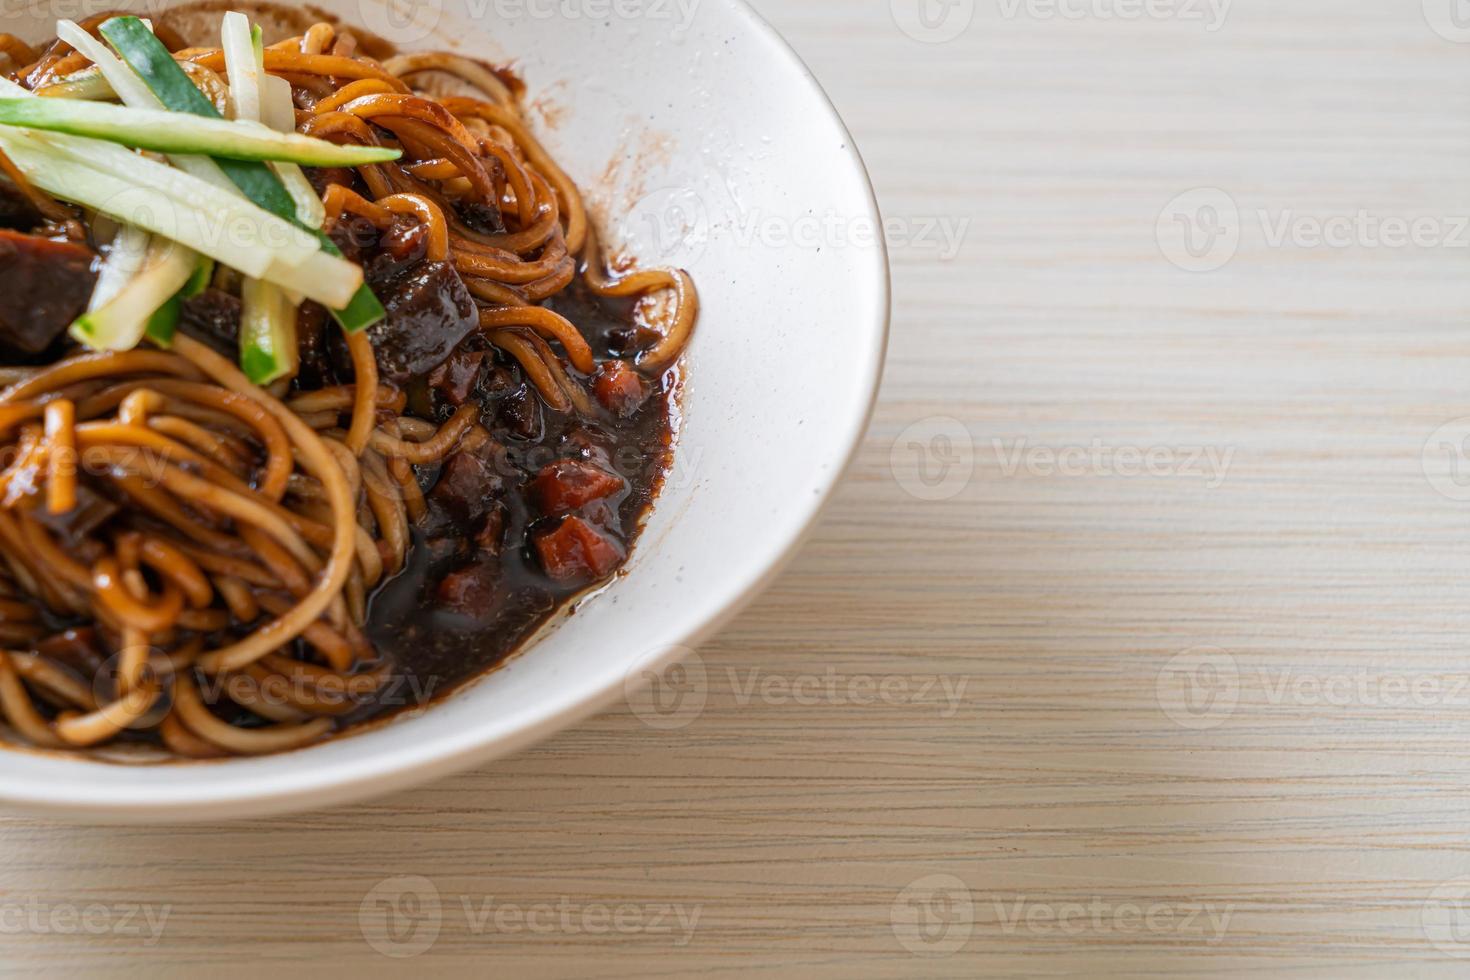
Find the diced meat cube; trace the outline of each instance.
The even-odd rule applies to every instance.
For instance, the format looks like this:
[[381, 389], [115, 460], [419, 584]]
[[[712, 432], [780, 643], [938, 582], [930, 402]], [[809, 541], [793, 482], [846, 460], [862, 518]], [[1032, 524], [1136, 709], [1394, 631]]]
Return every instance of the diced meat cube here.
[[592, 502], [622, 492], [627, 486], [622, 479], [593, 464], [576, 460], [562, 460], [544, 467], [530, 485], [530, 496], [544, 515], [558, 516], [575, 511]]
[[609, 471], [615, 469], [612, 454], [617, 449], [616, 442], [604, 433], [595, 430], [587, 426], [578, 426], [565, 432], [559, 445], [559, 450], [570, 458], [590, 461]]
[[379, 248], [397, 264], [416, 264], [426, 257], [428, 245], [428, 226], [402, 215], [387, 231], [383, 232], [379, 240]]
[[443, 569], [453, 562], [461, 561], [469, 556], [470, 546], [465, 537], [460, 520], [432, 495], [427, 498], [426, 513], [417, 526], [424, 538], [423, 550], [429, 566], [435, 569]]
[[497, 416], [501, 424], [517, 435], [527, 440], [539, 438], [543, 430], [543, 420], [539, 398], [524, 384], [501, 399], [498, 405]]
[[464, 567], [450, 573], [443, 578], [437, 587], [435, 597], [440, 607], [449, 612], [477, 620], [487, 620], [504, 601], [497, 567], [492, 563], [476, 563]]
[[[486, 235], [505, 234], [506, 228], [500, 209], [489, 204], [476, 201], [458, 205], [456, 210], [462, 221], [473, 230]], [[493, 157], [489, 159], [498, 166], [498, 161]]]
[[33, 207], [30, 202], [15, 185], [4, 179], [0, 179], [0, 227], [16, 229], [32, 229], [41, 222], [42, 217]]
[[[297, 385], [302, 390], [312, 390], [336, 385], [343, 380], [338, 367], [350, 369], [350, 356], [339, 356], [338, 347], [343, 345], [336, 343], [341, 333], [334, 323], [330, 323], [328, 312], [318, 303], [307, 301], [297, 311], [297, 333], [300, 364]], [[345, 380], [352, 380], [349, 374]]]
[[[366, 218], [350, 213], [343, 213], [327, 233], [346, 259], [360, 265], [366, 255], [377, 248], [379, 237], [378, 229]], [[316, 187], [319, 194], [324, 192], [325, 184]], [[308, 169], [308, 176], [314, 172]], [[327, 171], [314, 171], [319, 174]]]
[[[369, 274], [370, 282], [388, 312], [388, 318], [368, 330], [381, 374], [385, 381], [402, 386], [416, 378], [426, 375], [445, 361], [459, 344], [480, 325], [477, 308], [470, 293], [452, 266], [444, 262], [422, 262], [406, 272], [395, 268], [380, 277], [376, 260]], [[380, 259], [392, 260], [386, 253]]]
[[661, 338], [658, 333], [646, 327], [636, 326], [614, 328], [606, 334], [606, 341], [610, 351], [623, 356], [630, 356], [655, 345]]
[[431, 493], [432, 500], [440, 504], [446, 511], [463, 524], [477, 520], [495, 504], [502, 487], [502, 481], [489, 462], [473, 454], [461, 452], [450, 457], [444, 466], [439, 479]]
[[484, 361], [491, 355], [486, 351], [460, 349], [456, 351], [429, 376], [429, 385], [449, 404], [455, 407], [461, 406], [469, 400], [479, 379]]
[[607, 410], [620, 417], [626, 417], [636, 412], [647, 398], [648, 391], [644, 381], [626, 361], [615, 360], [602, 363], [593, 381], [593, 393], [598, 402]]
[[507, 518], [505, 508], [501, 505], [496, 505], [484, 518], [474, 540], [476, 545], [481, 551], [498, 556], [503, 548]]
[[355, 173], [352, 169], [331, 167], [325, 168], [315, 168], [309, 167], [304, 169], [306, 177], [320, 196], [324, 196], [329, 187], [335, 184], [352, 190], [355, 180]]
[[180, 318], [180, 330], [206, 344], [218, 352], [233, 359], [238, 357], [242, 303], [238, 297], [218, 289], [210, 288], [183, 303]]
[[86, 308], [97, 278], [94, 253], [83, 246], [0, 229], [0, 343], [17, 353], [36, 354], [45, 351]]
[[504, 396], [517, 390], [522, 384], [514, 374], [506, 368], [492, 364], [485, 373], [483, 388], [486, 394], [493, 397]]
[[533, 543], [547, 576], [560, 583], [570, 585], [589, 584], [611, 575], [623, 560], [624, 552], [620, 546], [586, 521], [578, 517], [568, 517], [555, 529], [534, 534]]

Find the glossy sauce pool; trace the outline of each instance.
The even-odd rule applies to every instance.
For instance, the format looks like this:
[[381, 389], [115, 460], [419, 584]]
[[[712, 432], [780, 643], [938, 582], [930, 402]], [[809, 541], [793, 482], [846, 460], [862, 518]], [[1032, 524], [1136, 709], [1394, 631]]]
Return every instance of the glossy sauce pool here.
[[[469, 615], [442, 607], [434, 595], [448, 573], [467, 564], [463, 556], [443, 557], [451, 547], [416, 530], [406, 569], [374, 591], [366, 632], [380, 654], [391, 662], [395, 674], [374, 700], [343, 720], [350, 724], [381, 717], [440, 698], [504, 661], [570, 603], [599, 583], [564, 585], [546, 576], [527, 538], [547, 522], [527, 498], [526, 485], [547, 464], [566, 458], [591, 458], [626, 481], [627, 491], [612, 498], [596, 515], [631, 553], [646, 515], [661, 486], [671, 460], [677, 371], [650, 380], [650, 392], [640, 411], [626, 419], [603, 418], [593, 422], [540, 407], [540, 432], [530, 439], [505, 422], [506, 404], [516, 393], [484, 400], [483, 422], [493, 437], [507, 449], [495, 469], [505, 482], [500, 498], [506, 513], [504, 544], [498, 556], [467, 559], [494, 565], [497, 601], [487, 614]], [[600, 362], [622, 353], [618, 341], [633, 328], [631, 304], [596, 299], [578, 285], [547, 303], [582, 329]], [[425, 469], [420, 484], [432, 488], [435, 474]]]

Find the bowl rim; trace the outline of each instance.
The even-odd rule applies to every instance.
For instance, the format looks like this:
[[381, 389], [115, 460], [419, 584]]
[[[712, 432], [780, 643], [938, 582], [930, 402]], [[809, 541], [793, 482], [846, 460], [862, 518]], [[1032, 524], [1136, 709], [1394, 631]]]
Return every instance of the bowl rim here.
[[[172, 823], [246, 819], [339, 806], [409, 789], [522, 751], [611, 707], [626, 694], [623, 685], [608, 684], [525, 712], [526, 722], [507, 721], [508, 733], [475, 735], [474, 730], [408, 745], [390, 756], [363, 757], [325, 772], [315, 766], [272, 774], [268, 784], [243, 777], [220, 785], [177, 786], [137, 793], [90, 786], [84, 778], [70, 780], [39, 777], [0, 784], [0, 803], [18, 810], [81, 823]], [[862, 410], [853, 412], [834, 453], [833, 477], [793, 512], [794, 529], [773, 559], [762, 560], [717, 603], [718, 607], [639, 664], [661, 671], [713, 636], [766, 590], [792, 562], [812, 533], [860, 451], [877, 405], [892, 322], [892, 281], [886, 240], [879, 234], [871, 250], [874, 298], [871, 329], [863, 331], [866, 349], [857, 392], [865, 392]], [[744, 16], [759, 37], [789, 58], [833, 126], [846, 138], [841, 151], [860, 177], [865, 193], [866, 218], [882, 228], [881, 211], [867, 165], [834, 103], [801, 56], [747, 0], [723, 0], [738, 14]], [[7, 746], [2, 751], [28, 751]]]

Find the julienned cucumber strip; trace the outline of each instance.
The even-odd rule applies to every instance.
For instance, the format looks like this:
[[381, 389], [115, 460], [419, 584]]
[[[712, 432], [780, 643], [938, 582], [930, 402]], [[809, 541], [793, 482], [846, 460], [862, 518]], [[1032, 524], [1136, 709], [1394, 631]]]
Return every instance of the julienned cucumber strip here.
[[[307, 227], [321, 228], [325, 221], [325, 205], [299, 165], [286, 163], [271, 163], [270, 168], [280, 180], [295, 203], [298, 220]], [[286, 79], [263, 73], [259, 75], [261, 103], [261, 122], [280, 132], [296, 131], [296, 114], [291, 83]]]
[[[172, 168], [132, 155], [128, 165], [143, 173], [152, 167], [178, 185], [149, 186], [120, 176], [114, 168], [87, 165], [70, 154], [82, 155], [84, 148], [62, 147], [10, 137], [10, 131], [0, 129], [0, 147], [35, 185], [57, 197], [105, 213], [119, 222], [127, 223], [222, 261], [249, 276], [268, 277], [278, 260], [271, 247], [281, 239], [247, 235], [273, 221], [279, 230], [307, 240], [307, 249], [298, 253], [296, 242], [291, 246], [292, 261], [300, 263], [319, 257], [335, 263], [306, 232], [267, 213], [233, 194], [203, 184]], [[239, 235], [219, 236], [221, 218], [239, 222]], [[323, 298], [345, 303], [353, 290], [344, 294], [325, 292]], [[349, 267], [338, 285], [344, 287], [358, 284]], [[198, 203], [178, 195], [191, 195], [198, 190]]]
[[[120, 99], [123, 104], [135, 108], [160, 110], [163, 105], [136, 72], [121, 60], [105, 42], [84, 30], [73, 21], [59, 20], [56, 27], [58, 39], [70, 44], [77, 52], [93, 62], [91, 71], [98, 72], [108, 87], [108, 96]], [[210, 157], [174, 153], [169, 160], [177, 168], [220, 189], [234, 191], [234, 187], [216, 162]], [[13, 97], [24, 97], [23, 93], [6, 90], [4, 94]], [[115, 148], [130, 153], [119, 145]]]
[[279, 133], [260, 124], [199, 117], [187, 121], [172, 112], [134, 108], [107, 103], [65, 99], [0, 99], [0, 124], [101, 139], [131, 147], [172, 154], [195, 154], [251, 161], [284, 161], [313, 166], [353, 166], [391, 161], [401, 155], [397, 150], [375, 147], [345, 146], [295, 133]]
[[[201, 93], [145, 24], [136, 17], [122, 16], [106, 21], [99, 30], [169, 110], [216, 119], [222, 118], [213, 104]], [[216, 160], [230, 179], [252, 202], [281, 218], [296, 222], [296, 208], [290, 195], [279, 179], [264, 163]], [[348, 333], [355, 333], [385, 319], [386, 311], [365, 283], [345, 309], [332, 311], [334, 318]], [[307, 228], [321, 240], [323, 250], [337, 258], [343, 254], [320, 229]]]
[[264, 209], [286, 220], [295, 221], [295, 210], [290, 198], [278, 180], [263, 164], [223, 159], [215, 159], [226, 175], [245, 196]]
[[194, 272], [179, 294], [184, 299], [192, 298], [199, 295], [206, 290], [213, 279], [216, 268], [216, 264], [214, 260], [206, 256], [200, 256]]
[[145, 329], [145, 336], [163, 349], [171, 348], [182, 311], [184, 290], [171, 298], [151, 316]]
[[[331, 311], [333, 316], [347, 333], [356, 333], [386, 319], [387, 311], [365, 282], [354, 295], [348, 305], [344, 309]], [[332, 240], [324, 234], [318, 232], [322, 240], [322, 250], [336, 257], [342, 257], [342, 253]]]
[[100, 28], [100, 32], [112, 45], [168, 109], [208, 118], [222, 118], [208, 98], [196, 88], [185, 72], [177, 65], [172, 56], [140, 19], [130, 16], [121, 16], [106, 21]]
[[171, 304], [198, 267], [198, 256], [193, 252], [165, 239], [155, 238], [148, 242], [145, 267], [128, 281], [116, 295], [77, 318], [69, 330], [73, 338], [96, 350], [129, 350], [136, 346], [150, 329], [162, 335], [167, 334], [178, 316], [159, 312]]
[[213, 278], [216, 267], [215, 260], [201, 255], [190, 278], [179, 291], [150, 318], [145, 331], [146, 336], [161, 348], [170, 349], [181, 316], [184, 301], [199, 295], [208, 287]]
[[87, 308], [88, 312], [98, 310], [110, 302], [141, 274], [147, 265], [152, 238], [148, 232], [131, 225], [123, 224], [114, 237], [107, 258], [102, 264]]
[[[141, 20], [126, 16], [112, 19], [102, 25], [100, 32], [168, 110], [213, 119], [223, 118], [209, 99], [203, 95]], [[232, 182], [254, 203], [277, 216], [290, 220], [295, 216], [289, 196], [266, 166], [258, 163], [216, 159]]]
[[[62, 134], [45, 134], [0, 126], [0, 146], [37, 186], [59, 197], [108, 214], [123, 224], [134, 224], [167, 240], [178, 242], [253, 277], [275, 282], [298, 296], [314, 299], [328, 309], [345, 309], [363, 283], [362, 269], [324, 250], [318, 235], [275, 215], [244, 198], [213, 161], [206, 157], [182, 157], [211, 167], [219, 183], [207, 180], [106, 142]], [[270, 232], [269, 239], [258, 235], [253, 242], [217, 235], [223, 221], [243, 234], [255, 228]], [[0, 94], [21, 98], [36, 98], [0, 75]]]
[[240, 332], [240, 364], [248, 379], [259, 385], [266, 385], [295, 373], [299, 356], [296, 331], [296, 309], [278, 287], [247, 278], [241, 288], [242, 310]]
[[236, 120], [262, 121], [261, 112], [259, 74], [253, 44], [250, 20], [242, 13], [231, 11], [224, 15], [221, 27], [221, 40], [226, 63], [226, 75]]

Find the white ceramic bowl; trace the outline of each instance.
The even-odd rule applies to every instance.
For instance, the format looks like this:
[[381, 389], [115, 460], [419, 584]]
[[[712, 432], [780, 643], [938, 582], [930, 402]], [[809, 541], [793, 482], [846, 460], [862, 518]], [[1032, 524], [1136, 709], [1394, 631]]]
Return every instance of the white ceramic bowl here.
[[[274, 757], [204, 764], [143, 767], [0, 749], [0, 800], [19, 807], [89, 821], [150, 823], [254, 816], [342, 803], [408, 787], [521, 749], [614, 703], [710, 634], [770, 583], [801, 541], [841, 477], [866, 427], [883, 364], [889, 309], [888, 271], [874, 196], [851, 138], [814, 78], [774, 31], [739, 0], [418, 0], [387, 8], [378, 0], [317, 0], [326, 8], [407, 48], [447, 48], [514, 64], [527, 82], [542, 136], [597, 206], [609, 236], [647, 263], [673, 262], [693, 271], [705, 304], [689, 359], [677, 463], [624, 576], [502, 668], [421, 714], [306, 750]], [[51, 34], [50, 15], [36, 14], [32, 23], [4, 28], [34, 39]]]

